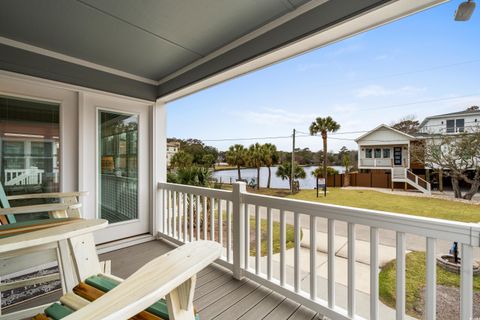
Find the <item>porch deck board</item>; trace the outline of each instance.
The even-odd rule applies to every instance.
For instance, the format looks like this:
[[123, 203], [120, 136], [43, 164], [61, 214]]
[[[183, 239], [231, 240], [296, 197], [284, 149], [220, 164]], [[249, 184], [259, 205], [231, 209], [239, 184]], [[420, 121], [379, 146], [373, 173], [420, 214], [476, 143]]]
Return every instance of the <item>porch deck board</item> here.
[[[233, 320], [237, 319], [248, 320], [260, 319], [291, 320], [303, 320], [322, 319], [322, 316], [313, 311], [290, 300], [273, 291], [250, 280], [246, 279], [240, 281], [233, 278], [231, 272], [215, 265], [211, 265], [198, 273], [194, 300], [194, 304], [202, 320], [214, 319], [221, 320]], [[112, 260], [112, 274], [124, 278], [130, 275], [147, 262], [173, 249], [171, 245], [162, 241], [151, 241], [100, 255], [100, 260]], [[55, 301], [60, 296], [62, 292], [55, 292], [29, 302], [18, 305], [14, 309], [18, 310], [48, 302]]]

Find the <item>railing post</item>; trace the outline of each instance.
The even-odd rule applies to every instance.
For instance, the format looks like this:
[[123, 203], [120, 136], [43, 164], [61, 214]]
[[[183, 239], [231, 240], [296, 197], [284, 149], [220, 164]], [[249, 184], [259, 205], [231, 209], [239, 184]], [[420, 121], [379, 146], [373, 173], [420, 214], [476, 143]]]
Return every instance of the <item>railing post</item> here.
[[244, 238], [245, 234], [244, 225], [244, 219], [243, 212], [244, 204], [242, 200], [242, 193], [246, 193], [246, 186], [245, 182], [236, 182], [232, 184], [233, 188], [233, 202], [232, 200], [233, 208], [233, 223], [232, 227], [233, 237], [233, 278], [240, 280], [243, 278], [243, 271], [242, 266], [244, 266]]

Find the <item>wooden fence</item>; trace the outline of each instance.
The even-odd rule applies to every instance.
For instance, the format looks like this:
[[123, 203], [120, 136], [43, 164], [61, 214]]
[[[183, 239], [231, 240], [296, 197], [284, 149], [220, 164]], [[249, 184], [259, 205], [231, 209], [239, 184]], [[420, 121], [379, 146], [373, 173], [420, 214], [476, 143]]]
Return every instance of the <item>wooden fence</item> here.
[[[349, 186], [361, 187], [382, 188], [391, 188], [391, 174], [384, 172], [379, 172], [361, 173], [356, 172], [348, 174], [350, 179]], [[345, 174], [336, 174], [334, 175], [328, 176], [327, 183], [327, 187], [343, 187], [345, 180]], [[395, 189], [401, 189], [405, 188], [405, 184], [401, 182], [397, 182], [393, 185]], [[419, 175], [419, 177], [425, 179], [425, 175]], [[412, 186], [406, 186], [410, 189], [414, 189]]]

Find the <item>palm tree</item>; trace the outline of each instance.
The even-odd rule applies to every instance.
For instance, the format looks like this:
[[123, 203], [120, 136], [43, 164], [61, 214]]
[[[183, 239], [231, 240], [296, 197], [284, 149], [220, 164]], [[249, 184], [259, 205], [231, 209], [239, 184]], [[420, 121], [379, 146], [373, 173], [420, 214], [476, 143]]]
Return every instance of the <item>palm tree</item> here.
[[[291, 167], [291, 162], [284, 162], [278, 167], [276, 172], [276, 176], [281, 178], [283, 180], [288, 180], [290, 188], [291, 190], [292, 188], [291, 173], [292, 172]], [[296, 163], [294, 165], [294, 179], [303, 179], [307, 176], [305, 170]]]
[[264, 163], [266, 167], [267, 165], [268, 171], [268, 175], [267, 188], [270, 188], [271, 180], [271, 166], [277, 164], [279, 158], [276, 146], [272, 144], [268, 143], [267, 143], [262, 146], [264, 155]]
[[248, 150], [248, 162], [251, 166], [256, 168], [257, 170], [257, 189], [261, 188], [260, 187], [260, 169], [261, 167], [264, 163], [264, 151], [262, 147], [259, 143], [255, 143], [250, 146]]
[[171, 159], [170, 164], [171, 168], [183, 168], [191, 166], [193, 162], [193, 157], [191, 154], [184, 151], [179, 151], [173, 155]]
[[312, 136], [320, 133], [323, 141], [323, 167], [324, 177], [328, 176], [327, 175], [328, 156], [327, 145], [327, 132], [335, 132], [340, 129], [340, 125], [336, 122], [329, 116], [325, 118], [319, 117], [311, 124], [309, 129]]
[[226, 153], [226, 159], [228, 164], [233, 166], [237, 166], [238, 174], [238, 180], [241, 180], [241, 166], [242, 166], [246, 165], [247, 157], [247, 150], [243, 145], [239, 144], [235, 144], [235, 145], [229, 147], [229, 149]]

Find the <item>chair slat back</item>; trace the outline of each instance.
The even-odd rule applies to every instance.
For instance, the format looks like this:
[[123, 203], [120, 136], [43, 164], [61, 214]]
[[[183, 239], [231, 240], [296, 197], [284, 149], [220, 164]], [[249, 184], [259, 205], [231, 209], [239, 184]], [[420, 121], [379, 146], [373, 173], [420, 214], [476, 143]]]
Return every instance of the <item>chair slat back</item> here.
[[[10, 208], [10, 205], [3, 187], [1, 183], [0, 184], [0, 207], [5, 208]], [[14, 216], [14, 215], [10, 214], [5, 216], [9, 224], [17, 222]]]

